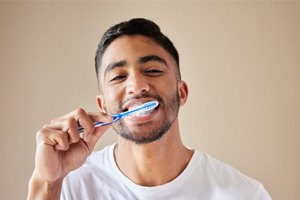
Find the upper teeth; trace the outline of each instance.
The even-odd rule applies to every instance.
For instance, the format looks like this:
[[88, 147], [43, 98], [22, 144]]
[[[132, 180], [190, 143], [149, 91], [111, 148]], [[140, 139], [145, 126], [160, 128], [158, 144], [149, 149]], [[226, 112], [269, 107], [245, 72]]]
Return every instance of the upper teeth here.
[[138, 105], [134, 105], [129, 107], [128, 110], [129, 111], [134, 109], [141, 105], [142, 104]]
[[[140, 110], [139, 110], [135, 112], [134, 112], [130, 115], [134, 116], [138, 116], [145, 115], [150, 113], [155, 109], [149, 109], [151, 110], [146, 109], [142, 109]], [[128, 111], [133, 110], [140, 106], [142, 104], [137, 104], [130, 106], [128, 109]]]

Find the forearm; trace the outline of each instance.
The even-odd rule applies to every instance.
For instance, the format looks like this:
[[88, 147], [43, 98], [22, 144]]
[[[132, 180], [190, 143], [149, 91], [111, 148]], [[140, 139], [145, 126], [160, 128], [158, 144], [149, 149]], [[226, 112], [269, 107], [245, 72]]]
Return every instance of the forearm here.
[[54, 183], [51, 183], [51, 184], [40, 180], [33, 175], [30, 180], [29, 182], [29, 186], [27, 200], [51, 200], [59, 200], [60, 198], [61, 189], [63, 180], [62, 178]]

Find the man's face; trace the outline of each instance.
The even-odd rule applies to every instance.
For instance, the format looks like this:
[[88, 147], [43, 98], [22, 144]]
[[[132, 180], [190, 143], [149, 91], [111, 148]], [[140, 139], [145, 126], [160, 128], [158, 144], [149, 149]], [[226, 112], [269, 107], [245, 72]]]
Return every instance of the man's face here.
[[123, 137], [139, 144], [152, 142], [160, 138], [163, 134], [167, 132], [177, 118], [179, 107], [185, 100], [181, 99], [180, 94], [188, 91], [181, 91], [187, 89], [185, 83], [178, 79], [176, 63], [169, 53], [151, 39], [140, 35], [133, 36], [122, 36], [114, 40], [107, 48], [102, 58], [100, 75], [100, 85], [102, 92], [102, 107], [107, 113], [112, 114], [126, 111], [151, 100], [155, 100], [159, 102], [159, 106], [152, 111], [125, 118], [113, 125], [116, 132]]

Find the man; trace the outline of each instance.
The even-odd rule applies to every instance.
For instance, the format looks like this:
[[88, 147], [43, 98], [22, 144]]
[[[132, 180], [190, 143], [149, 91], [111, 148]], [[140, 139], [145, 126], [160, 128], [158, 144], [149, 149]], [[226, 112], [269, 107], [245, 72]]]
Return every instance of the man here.
[[[225, 199], [236, 200], [264, 200], [271, 199], [260, 183], [243, 175], [233, 168], [217, 160], [202, 152], [189, 149], [183, 145], [180, 136], [178, 121], [178, 115], [179, 107], [185, 104], [188, 94], [187, 84], [181, 79], [178, 53], [170, 40], [160, 32], [159, 27], [154, 23], [145, 19], [133, 19], [127, 22], [123, 22], [112, 27], [105, 33], [99, 45], [96, 55], [96, 69], [100, 93], [97, 100], [101, 112], [93, 113], [80, 109], [53, 120], [44, 126], [37, 134], [37, 144], [35, 168], [29, 184], [29, 190], [28, 199], [115, 199], [119, 200], [144, 199], [192, 199], [215, 200]], [[93, 123], [97, 121], [108, 122], [112, 121], [110, 115], [132, 109], [144, 103], [153, 100], [159, 101], [159, 106], [151, 111], [124, 118], [112, 125], [118, 136], [118, 140], [116, 144], [107, 147], [101, 151], [92, 153], [93, 148], [97, 141], [110, 126], [104, 126], [95, 128]], [[78, 130], [80, 126], [85, 129], [81, 138]]]

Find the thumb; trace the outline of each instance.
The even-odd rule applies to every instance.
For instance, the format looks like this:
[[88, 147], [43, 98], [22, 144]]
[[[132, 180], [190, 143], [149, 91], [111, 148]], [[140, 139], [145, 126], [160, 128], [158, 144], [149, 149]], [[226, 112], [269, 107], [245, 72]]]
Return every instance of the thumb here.
[[103, 136], [103, 134], [112, 126], [110, 125], [104, 125], [106, 126], [96, 127], [93, 132], [93, 133], [88, 136], [88, 141], [86, 141], [86, 143], [90, 151], [91, 152], [94, 148], [94, 147], [99, 139]]

